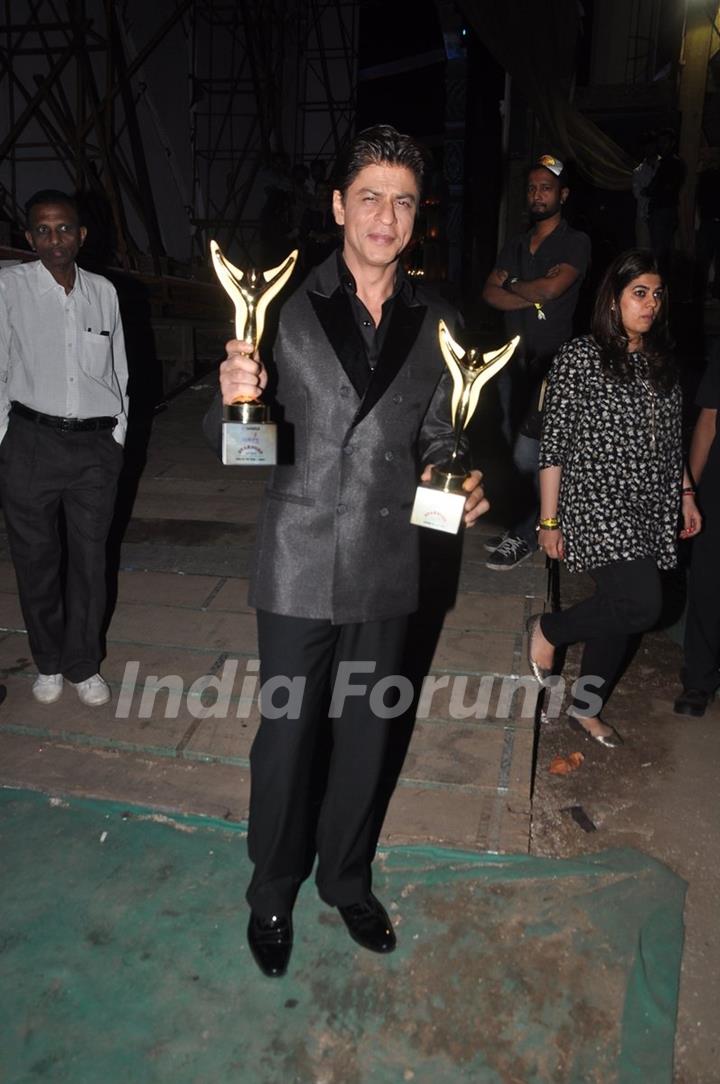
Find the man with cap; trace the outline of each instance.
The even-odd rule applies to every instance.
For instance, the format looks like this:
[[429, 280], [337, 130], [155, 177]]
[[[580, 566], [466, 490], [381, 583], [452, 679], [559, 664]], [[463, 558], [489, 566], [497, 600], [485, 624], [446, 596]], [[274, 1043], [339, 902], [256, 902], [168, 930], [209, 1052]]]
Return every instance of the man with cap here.
[[530, 168], [527, 175], [527, 211], [532, 227], [509, 240], [498, 255], [496, 266], [487, 277], [482, 296], [487, 303], [504, 313], [507, 336], [521, 335], [521, 343], [512, 361], [497, 378], [503, 414], [503, 434], [513, 446], [513, 459], [522, 485], [517, 496], [516, 521], [507, 533], [489, 540], [486, 546], [491, 554], [486, 567], [500, 571], [510, 570], [526, 560], [537, 548], [535, 531], [538, 509], [537, 470], [544, 379], [556, 351], [573, 336], [573, 318], [582, 282], [590, 262], [590, 241], [587, 235], [568, 226], [561, 212], [569, 194], [563, 163], [553, 155], [543, 154]]

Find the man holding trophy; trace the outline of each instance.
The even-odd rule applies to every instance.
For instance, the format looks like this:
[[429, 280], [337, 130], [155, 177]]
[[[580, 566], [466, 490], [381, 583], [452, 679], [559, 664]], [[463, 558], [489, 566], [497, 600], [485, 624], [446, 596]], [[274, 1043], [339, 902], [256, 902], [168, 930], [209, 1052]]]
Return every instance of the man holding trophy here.
[[[283, 975], [292, 949], [292, 912], [296, 894], [318, 856], [316, 883], [321, 899], [338, 909], [351, 936], [367, 950], [390, 952], [396, 939], [385, 909], [371, 892], [371, 866], [377, 842], [377, 796], [393, 714], [390, 697], [372, 693], [391, 688], [393, 677], [401, 674], [407, 620], [418, 605], [419, 531], [409, 520], [418, 479], [430, 482], [432, 466], [458, 453], [451, 412], [452, 383], [438, 341], [439, 321], [455, 330], [458, 314], [403, 271], [399, 259], [412, 237], [424, 171], [423, 151], [410, 137], [382, 124], [359, 134], [342, 157], [333, 194], [333, 214], [342, 231], [341, 248], [320, 264], [282, 307], [273, 353], [276, 398], [293, 438], [293, 462], [274, 467], [259, 522], [250, 601], [257, 611], [262, 686], [274, 678], [302, 682], [301, 704], [280, 719], [265, 712], [251, 752], [251, 793], [248, 848], [255, 870], [247, 895], [251, 910], [247, 940], [264, 975]], [[252, 345], [236, 340], [230, 341], [220, 374], [223, 404], [260, 397], [268, 375]], [[313, 805], [313, 770], [319, 734], [330, 721], [333, 748], [318, 814]], [[476, 469], [465, 476], [464, 524], [470, 527], [488, 508]], [[217, 406], [206, 418], [206, 431], [220, 420]]]

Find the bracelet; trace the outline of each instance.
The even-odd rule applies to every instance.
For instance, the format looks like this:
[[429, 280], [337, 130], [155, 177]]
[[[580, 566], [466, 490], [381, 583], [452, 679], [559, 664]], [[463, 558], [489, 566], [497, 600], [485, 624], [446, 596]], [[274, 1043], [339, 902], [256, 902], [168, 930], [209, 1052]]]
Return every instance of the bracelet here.
[[693, 487], [689, 486], [681, 489], [681, 495], [694, 495], [696, 491]]
[[538, 530], [555, 530], [560, 528], [559, 519], [556, 517], [549, 517], [544, 519], [539, 519]]

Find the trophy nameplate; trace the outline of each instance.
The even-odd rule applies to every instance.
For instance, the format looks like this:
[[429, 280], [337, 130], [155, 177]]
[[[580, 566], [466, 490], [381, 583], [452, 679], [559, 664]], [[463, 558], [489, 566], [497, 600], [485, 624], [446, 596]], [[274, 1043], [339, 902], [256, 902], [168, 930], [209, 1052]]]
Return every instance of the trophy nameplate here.
[[[265, 316], [268, 305], [284, 286], [292, 274], [298, 255], [298, 250], [293, 250], [283, 262], [276, 267], [262, 272], [255, 269], [244, 271], [237, 268], [226, 259], [215, 241], [210, 241], [210, 248], [214, 269], [221, 284], [233, 301], [235, 308], [235, 338], [252, 345], [254, 351], [258, 348], [264, 328]], [[221, 443], [222, 461], [225, 465], [275, 465], [277, 461], [277, 425], [270, 420], [268, 407], [256, 399], [239, 398], [232, 403], [223, 405], [222, 437]]]
[[519, 341], [519, 335], [497, 350], [482, 354], [475, 347], [465, 351], [452, 338], [443, 320], [438, 325], [438, 336], [443, 357], [453, 379], [453, 389], [451, 401], [451, 414], [455, 439], [452, 454], [446, 463], [432, 466], [430, 481], [418, 485], [410, 523], [454, 534], [460, 530], [467, 493], [462, 486], [470, 473], [463, 461], [460, 446], [463, 432], [475, 412], [482, 387], [503, 368], [510, 359]]

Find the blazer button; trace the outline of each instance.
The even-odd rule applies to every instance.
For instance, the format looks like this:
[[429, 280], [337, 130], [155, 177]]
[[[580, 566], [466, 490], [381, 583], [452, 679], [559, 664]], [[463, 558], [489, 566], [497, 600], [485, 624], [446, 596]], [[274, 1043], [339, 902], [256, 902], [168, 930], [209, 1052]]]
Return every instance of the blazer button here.
[[384, 455], [385, 460], [389, 462], [393, 460], [394, 458], [394, 453], [391, 451], [386, 451]]
[[389, 509], [386, 507], [382, 507], [379, 511], [380, 516], [385, 517], [389, 516]]
[[341, 515], [347, 510], [347, 506], [345, 504], [341, 503], [339, 504], [338, 504], [336, 508], [337, 514]]
[[342, 386], [339, 390], [339, 395], [343, 398], [347, 398], [350, 394], [350, 388], [346, 386]]
[[347, 445], [343, 447], [343, 453], [347, 456], [351, 456], [353, 453], [353, 448]]
[[396, 393], [395, 395], [394, 393], [392, 400], [394, 404], [398, 404], [402, 403], [403, 399], [402, 395], [398, 393]]

